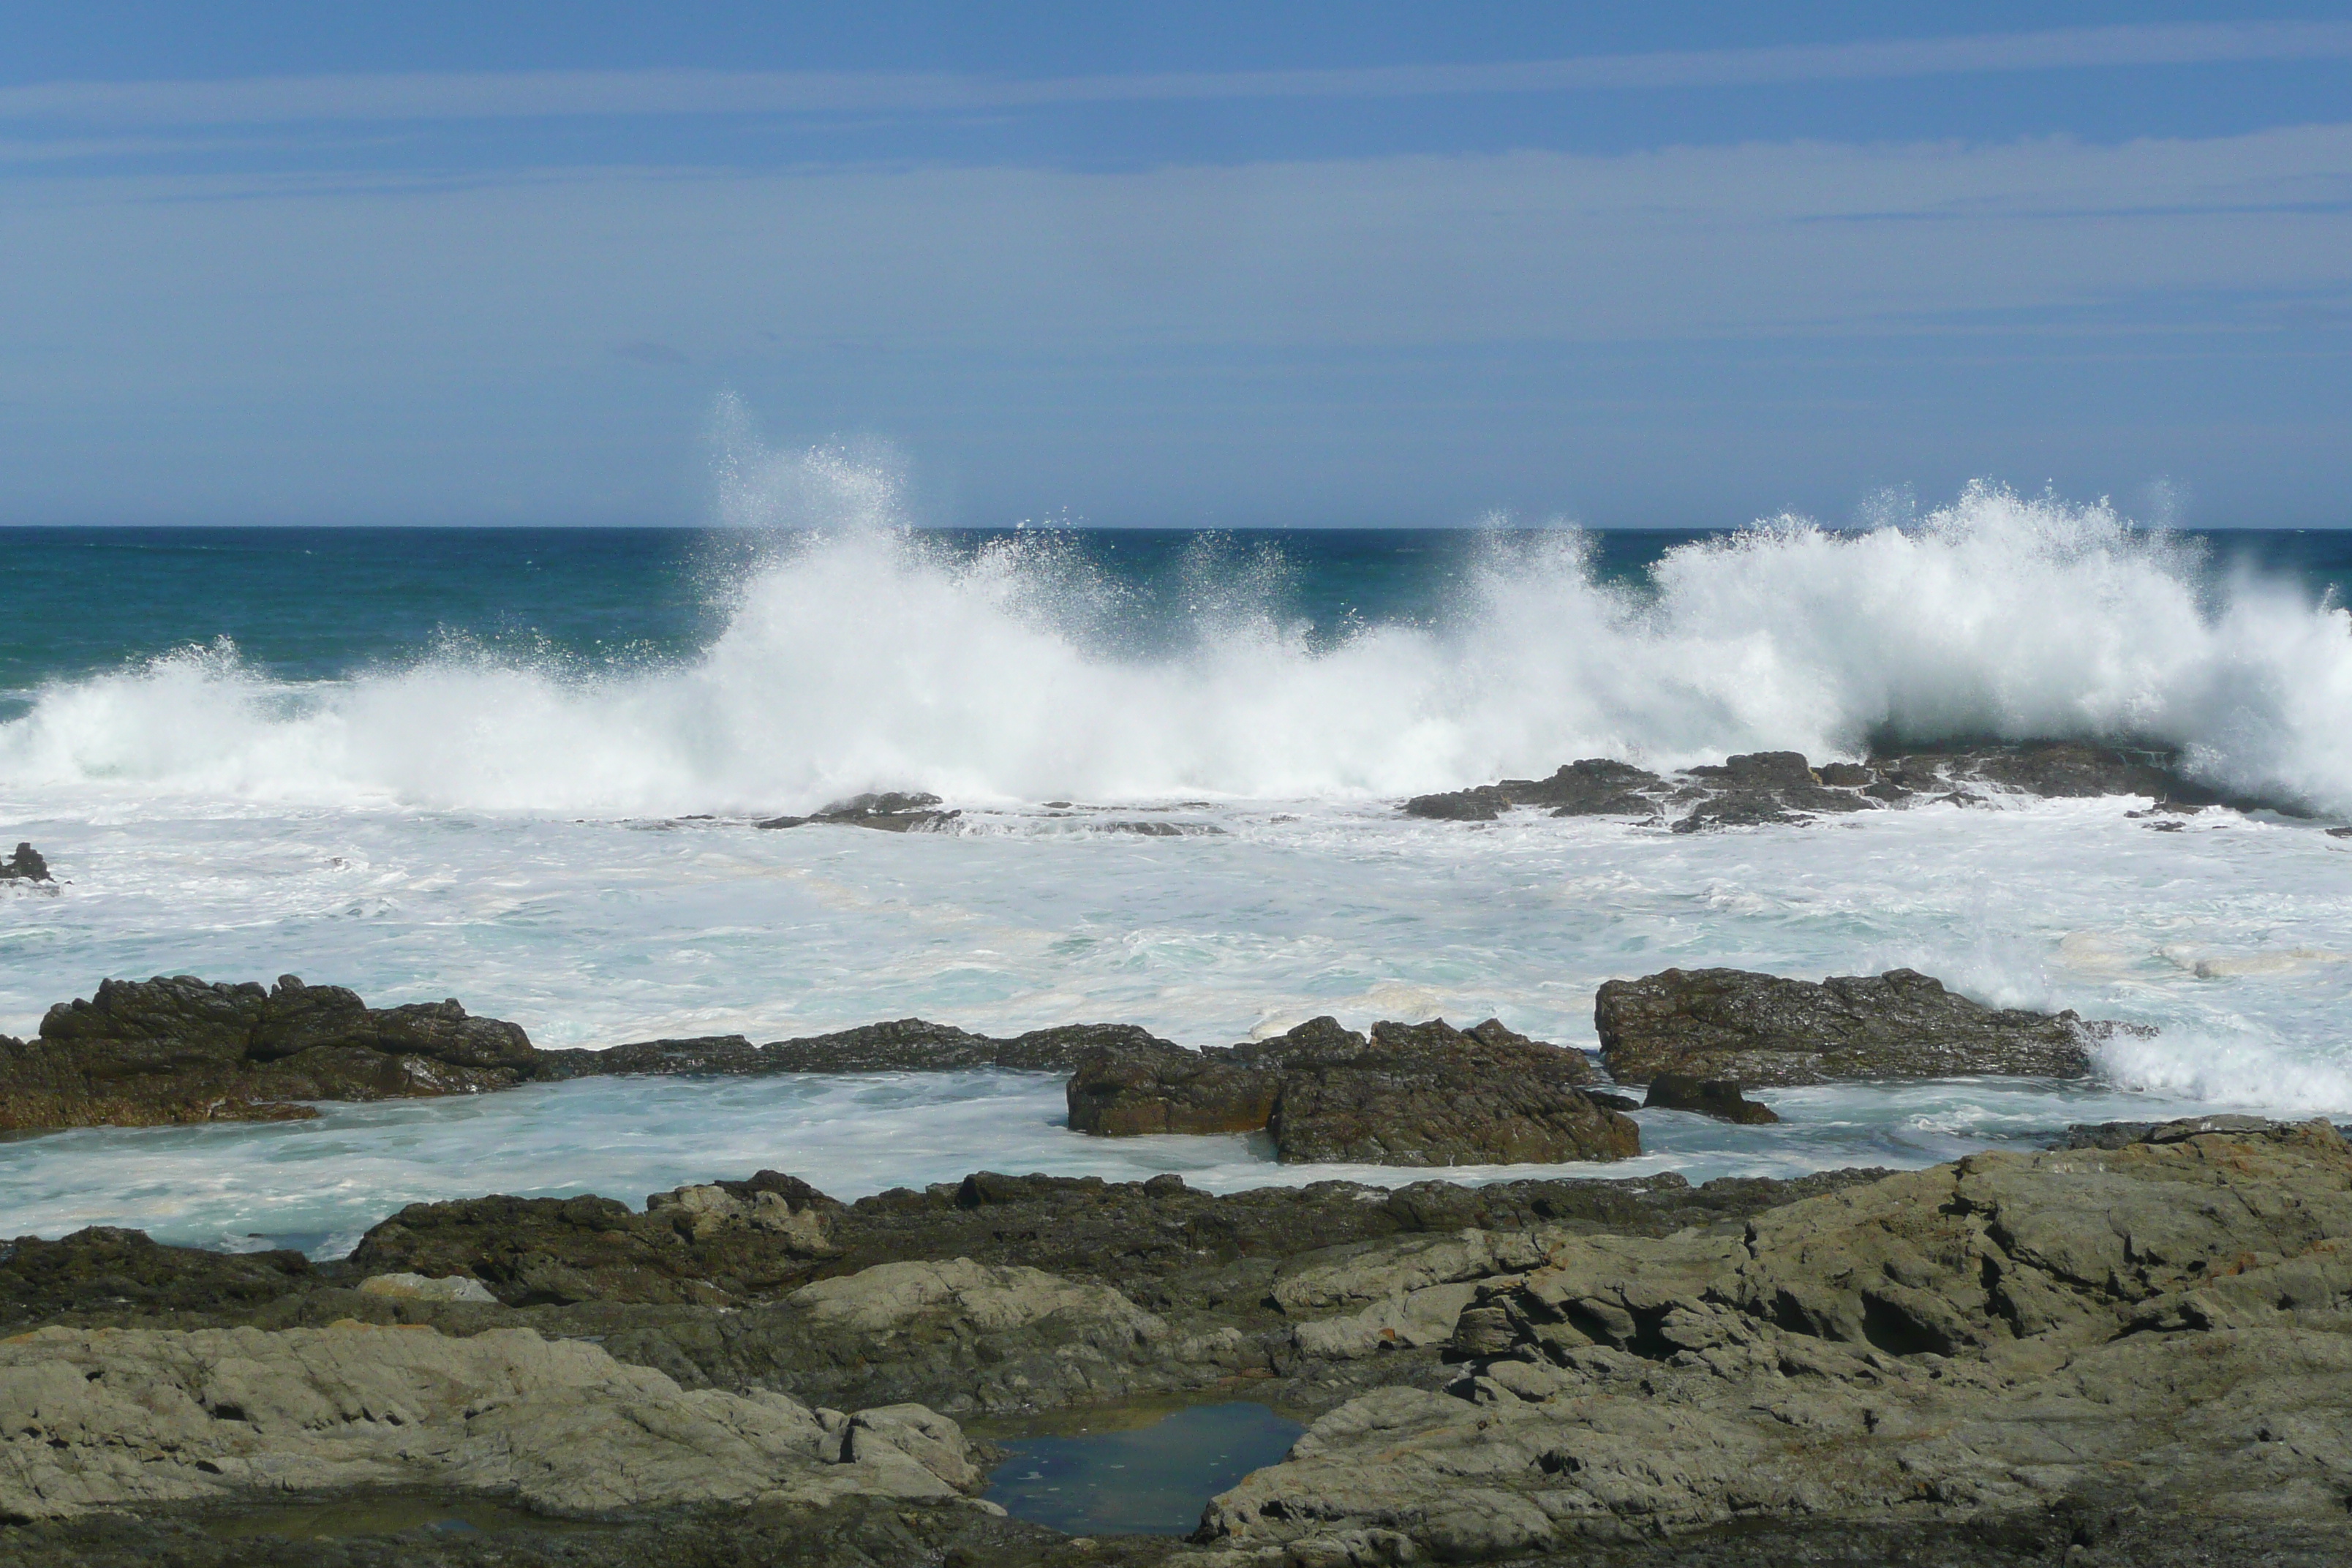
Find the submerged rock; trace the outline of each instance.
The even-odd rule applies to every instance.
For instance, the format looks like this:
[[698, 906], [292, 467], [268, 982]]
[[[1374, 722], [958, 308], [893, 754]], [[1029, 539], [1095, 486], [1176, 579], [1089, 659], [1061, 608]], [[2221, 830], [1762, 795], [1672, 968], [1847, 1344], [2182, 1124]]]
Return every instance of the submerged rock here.
[[758, 821], [754, 826], [764, 829], [783, 829], [812, 824], [855, 826], [898, 832], [937, 830], [961, 816], [959, 810], [940, 810], [940, 796], [917, 793], [884, 792], [863, 794], [827, 805], [809, 816], [782, 816]]
[[519, 1025], [469, 1016], [457, 1000], [373, 1009], [345, 987], [308, 985], [289, 974], [267, 992], [257, 984], [221, 984], [185, 976], [102, 982], [94, 996], [51, 1007], [30, 1043], [0, 1037], [0, 1131], [100, 1124], [149, 1125], [232, 1120], [277, 1120], [314, 1114], [298, 1102], [478, 1092], [513, 1086], [533, 1076], [538, 1058]]
[[1679, 1073], [1660, 1073], [1650, 1081], [1643, 1108], [1690, 1111], [1736, 1124], [1756, 1125], [1777, 1124], [1781, 1119], [1770, 1108], [1745, 1098], [1738, 1082], [1726, 1080], [1703, 1080]]
[[1491, 1020], [1463, 1032], [1437, 1019], [1422, 1025], [1381, 1023], [1360, 1035], [1322, 1016], [1267, 1040], [1196, 1053], [1171, 1046], [1097, 1052], [1081, 1062], [1067, 1089], [1072, 1128], [1112, 1137], [1148, 1132], [1271, 1131], [1279, 1159], [1286, 1163], [1339, 1161], [1415, 1166], [1611, 1160], [1639, 1152], [1638, 1127], [1581, 1091], [1593, 1074], [1583, 1054], [1528, 1039]]
[[1906, 969], [1874, 976], [1841, 976], [1818, 984], [1730, 969], [1669, 970], [1635, 980], [1606, 981], [1596, 994], [1595, 1024], [1605, 1065], [1620, 1081], [1646, 1082], [1666, 1074], [1759, 1085], [1796, 1085], [1845, 1079], [1920, 1078], [1988, 1074], [2079, 1079], [2091, 1071], [2090, 1043], [2118, 1026], [2087, 1025], [2071, 1011], [2055, 1015], [1993, 1009], [1947, 991], [1939, 981]]
[[29, 842], [18, 842], [12, 856], [0, 862], [0, 880], [50, 881], [52, 878], [45, 858]]

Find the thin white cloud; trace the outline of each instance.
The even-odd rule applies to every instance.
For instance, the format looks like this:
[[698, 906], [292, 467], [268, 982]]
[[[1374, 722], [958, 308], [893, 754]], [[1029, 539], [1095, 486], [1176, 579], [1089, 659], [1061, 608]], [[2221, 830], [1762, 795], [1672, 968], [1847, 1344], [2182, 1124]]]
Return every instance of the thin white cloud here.
[[1933, 38], [1586, 57], [1542, 61], [1320, 69], [1158, 73], [1027, 79], [948, 73], [736, 72], [687, 69], [343, 75], [196, 81], [54, 82], [0, 89], [0, 121], [116, 126], [614, 116], [867, 112], [921, 113], [1097, 103], [1183, 100], [1383, 98], [1800, 83], [2058, 69], [2352, 58], [2352, 22], [2254, 22], [2120, 26]]

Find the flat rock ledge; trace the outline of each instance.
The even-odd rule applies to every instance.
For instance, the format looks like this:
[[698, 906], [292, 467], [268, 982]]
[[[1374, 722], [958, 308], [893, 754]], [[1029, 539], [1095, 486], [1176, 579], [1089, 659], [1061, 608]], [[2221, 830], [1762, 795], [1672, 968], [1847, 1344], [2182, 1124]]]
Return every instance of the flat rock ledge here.
[[1439, 1019], [1414, 1026], [1383, 1021], [1362, 1035], [1321, 1016], [1270, 1039], [1196, 1052], [1168, 1045], [1097, 1050], [1080, 1062], [1066, 1089], [1072, 1129], [1098, 1135], [1269, 1131], [1284, 1163], [1346, 1162], [1412, 1166], [1615, 1160], [1640, 1152], [1638, 1124], [1584, 1092], [1594, 1075], [1583, 1054], [1518, 1036], [1493, 1019], [1462, 1031]]
[[187, 976], [103, 981], [93, 997], [52, 1006], [32, 1042], [0, 1037], [0, 1132], [99, 1124], [140, 1125], [298, 1118], [316, 1114], [299, 1102], [471, 1093], [510, 1087], [535, 1076], [538, 1057], [520, 1026], [468, 1015], [457, 1000], [374, 1009], [341, 986], [311, 986], [289, 974], [267, 990], [257, 984], [219, 984]]
[[2100, 1039], [2146, 1026], [2084, 1021], [2070, 1011], [2054, 1015], [1990, 1008], [1947, 990], [1939, 981], [1904, 968], [1874, 976], [1840, 976], [1815, 983], [1726, 968], [1669, 969], [1639, 979], [1605, 981], [1596, 993], [1595, 1023], [1604, 1065], [1621, 1082], [1643, 1083], [1666, 1075], [1752, 1086], [1792, 1086], [1835, 1080], [1994, 1075], [2074, 1079], [2092, 1071], [2092, 1049]]
[[529, 1329], [499, 1329], [459, 1339], [425, 1328], [381, 1328], [353, 1322], [322, 1329], [169, 1331], [44, 1329], [0, 1343], [0, 1519], [22, 1521], [133, 1505], [273, 1493], [425, 1487], [496, 1495], [543, 1513], [581, 1515], [652, 1505], [779, 1502], [820, 1506], [859, 1495], [938, 1501], [979, 1489], [982, 1474], [957, 1424], [917, 1405], [845, 1414], [810, 1408], [774, 1392], [686, 1391], [663, 1373], [621, 1363], [590, 1343], [546, 1342]]
[[1438, 820], [1492, 821], [1512, 808], [1539, 808], [1555, 816], [1621, 816], [1670, 824], [1675, 833], [1807, 822], [1817, 817], [1937, 802], [1974, 804], [2002, 794], [2044, 797], [2142, 796], [2183, 814], [2216, 805], [2305, 814], [2304, 803], [2228, 796], [2182, 775], [2178, 752], [2166, 748], [2127, 749], [2075, 742], [2048, 742], [1874, 754], [1866, 762], [1811, 763], [1799, 752], [1734, 754], [1722, 763], [1662, 774], [1611, 759], [1586, 759], [1565, 764], [1547, 779], [1516, 779], [1412, 798], [1403, 805], [1405, 815]]

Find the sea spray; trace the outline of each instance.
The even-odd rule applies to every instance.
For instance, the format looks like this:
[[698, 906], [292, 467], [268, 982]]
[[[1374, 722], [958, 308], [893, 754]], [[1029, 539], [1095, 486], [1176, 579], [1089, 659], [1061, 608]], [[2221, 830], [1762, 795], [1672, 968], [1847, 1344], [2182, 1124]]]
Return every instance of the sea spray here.
[[2352, 616], [2287, 586], [2244, 576], [2218, 583], [2191, 543], [2135, 529], [2112, 510], [1979, 485], [1924, 520], [1851, 533], [1787, 520], [1668, 551], [1642, 582], [1604, 580], [1577, 531], [1490, 535], [1478, 563], [1428, 623], [1377, 622], [1318, 638], [1286, 609], [1279, 556], [1204, 544], [1181, 574], [1163, 619], [1054, 534], [1007, 536], [972, 551], [900, 527], [893, 484], [830, 458], [799, 462], [795, 506], [730, 504], [751, 520], [835, 510], [841, 527], [778, 534], [727, 589], [724, 627], [696, 655], [661, 664], [591, 668], [439, 647], [404, 665], [303, 686], [269, 679], [223, 643], [38, 689], [23, 716], [0, 726], [0, 791], [35, 798], [51, 791], [278, 804], [620, 815], [797, 810], [868, 787], [925, 788], [960, 801], [1381, 798], [1538, 771], [1589, 754], [1675, 766], [1759, 748], [1853, 756], [1877, 738], [1920, 745], [1952, 737], [2123, 739], [2181, 748], [2191, 773], [2231, 790], [2352, 809]]

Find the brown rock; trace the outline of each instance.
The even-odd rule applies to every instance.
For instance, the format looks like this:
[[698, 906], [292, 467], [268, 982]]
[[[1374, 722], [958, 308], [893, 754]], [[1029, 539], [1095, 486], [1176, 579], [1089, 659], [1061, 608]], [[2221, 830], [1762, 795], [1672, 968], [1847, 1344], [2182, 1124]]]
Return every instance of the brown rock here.
[[1906, 970], [1811, 983], [1719, 967], [1688, 972], [1672, 968], [1637, 980], [1605, 982], [1596, 994], [1595, 1021], [1605, 1065], [1621, 1081], [1645, 1082], [1667, 1073], [1759, 1085], [1794, 1085], [1848, 1079], [1917, 1078], [1988, 1074], [2079, 1079], [2090, 1071], [2089, 1041], [2112, 1026], [2086, 1025], [2074, 1015], [1992, 1009], [1947, 991], [1938, 980]]
[[509, 1087], [533, 1076], [537, 1057], [521, 1027], [505, 1021], [470, 1016], [457, 1000], [376, 1009], [341, 986], [310, 987], [290, 974], [268, 992], [257, 984], [218, 984], [186, 976], [101, 983], [94, 997], [52, 1007], [31, 1043], [0, 1037], [0, 1131], [97, 1124], [154, 1125], [223, 1120], [277, 1120], [311, 1115], [299, 1102], [468, 1093]]

